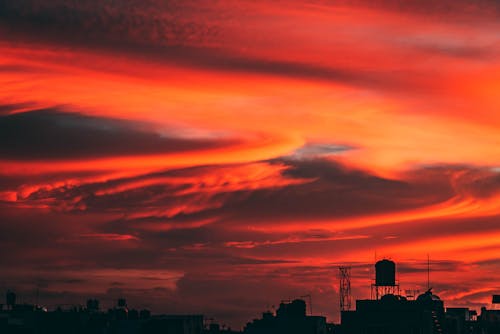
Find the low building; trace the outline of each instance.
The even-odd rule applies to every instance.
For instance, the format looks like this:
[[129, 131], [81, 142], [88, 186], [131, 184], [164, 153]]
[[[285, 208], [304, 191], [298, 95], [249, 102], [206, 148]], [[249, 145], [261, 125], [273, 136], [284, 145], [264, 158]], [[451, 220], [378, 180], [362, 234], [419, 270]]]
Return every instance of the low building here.
[[297, 299], [289, 303], [282, 303], [274, 316], [271, 312], [264, 312], [261, 319], [256, 319], [246, 325], [244, 329], [244, 333], [249, 334], [326, 334], [327, 332], [326, 318], [322, 316], [306, 316], [306, 304], [303, 300]]

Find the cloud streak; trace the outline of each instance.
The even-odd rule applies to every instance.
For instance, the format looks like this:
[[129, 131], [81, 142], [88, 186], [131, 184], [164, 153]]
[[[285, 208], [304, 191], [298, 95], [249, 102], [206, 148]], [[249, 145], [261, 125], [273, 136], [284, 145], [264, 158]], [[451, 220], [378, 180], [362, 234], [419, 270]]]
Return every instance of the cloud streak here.
[[167, 131], [163, 133], [157, 133], [152, 130], [147, 131], [147, 124], [128, 123], [122, 120], [93, 117], [75, 113], [68, 113], [55, 109], [43, 109], [7, 115], [0, 117], [0, 158], [6, 159], [35, 160], [73, 158], [83, 159], [115, 156], [142, 155], [213, 149], [232, 145], [231, 139], [200, 139], [176, 138], [175, 134], [169, 135]]

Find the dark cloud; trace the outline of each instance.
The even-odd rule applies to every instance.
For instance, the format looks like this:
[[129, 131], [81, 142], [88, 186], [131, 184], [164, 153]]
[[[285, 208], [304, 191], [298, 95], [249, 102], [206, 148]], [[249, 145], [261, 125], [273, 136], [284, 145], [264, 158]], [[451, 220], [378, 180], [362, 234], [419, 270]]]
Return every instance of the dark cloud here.
[[[398, 274], [426, 273], [428, 270], [428, 266], [427, 261], [423, 260], [419, 262], [397, 262], [397, 270]], [[458, 271], [457, 270], [465, 265], [464, 263], [459, 261], [453, 260], [434, 260], [429, 262], [430, 267], [433, 272], [439, 272], [437, 271], [448, 272]]]
[[[28, 103], [14, 103], [10, 104], [0, 104], [0, 116], [4, 115], [5, 114], [11, 113], [12, 111], [16, 111], [26, 109], [30, 107], [30, 104]], [[2, 70], [0, 65], [0, 67], [0, 73]]]
[[[470, 178], [457, 179], [453, 177], [455, 171], [461, 171], [464, 167], [431, 168], [413, 172], [405, 182], [381, 178], [358, 170], [351, 170], [328, 160], [315, 159], [311, 160], [276, 160], [271, 163], [286, 162], [289, 168], [284, 173], [287, 178], [313, 180], [303, 184], [253, 190], [223, 188], [215, 188], [204, 194], [189, 191], [182, 196], [175, 192], [196, 188], [202, 180], [195, 177], [218, 172], [219, 166], [209, 166], [175, 170], [131, 178], [84, 185], [68, 189], [62, 188], [45, 190], [34, 193], [25, 199], [26, 203], [41, 201], [51, 198], [58, 202], [72, 202], [75, 197], [82, 203], [87, 213], [118, 212], [123, 216], [96, 227], [96, 233], [124, 235], [134, 233], [141, 241], [141, 252], [131, 249], [131, 259], [139, 259], [147, 254], [151, 258], [156, 258], [155, 249], [166, 245], [175, 252], [168, 255], [170, 265], [180, 266], [193, 255], [201, 251], [211, 260], [223, 264], [243, 264], [253, 260], [257, 264], [271, 252], [280, 259], [292, 257], [296, 254], [315, 254], [319, 248], [333, 252], [350, 252], [352, 245], [370, 252], [382, 242], [386, 247], [423, 240], [497, 229], [496, 217], [475, 218], [474, 223], [468, 218], [439, 218], [439, 225], [433, 219], [420, 219], [414, 222], [395, 222], [389, 225], [379, 224], [369, 227], [336, 226], [347, 233], [309, 229], [306, 223], [318, 220], [330, 220], [334, 222], [341, 218], [416, 209], [443, 202], [457, 195], [456, 183], [452, 184], [450, 180], [463, 182], [465, 187]], [[103, 195], [95, 196], [98, 191], [119, 186], [124, 183], [153, 179], [160, 176], [185, 179], [182, 184], [155, 184]], [[291, 220], [303, 222], [303, 230], [295, 232], [280, 232], [278, 228]], [[268, 232], [243, 229], [245, 225], [278, 227], [277, 231]], [[170, 214], [169, 210], [177, 207], [185, 208]], [[76, 213], [80, 210], [67, 206], [70, 212]], [[140, 217], [133, 217], [137, 211], [141, 213]], [[113, 258], [116, 253], [110, 253], [109, 260]], [[362, 242], [352, 241], [361, 238]], [[198, 260], [205, 258], [197, 255]]]
[[474, 264], [476, 264], [480, 266], [489, 267], [494, 268], [496, 271], [499, 267], [500, 269], [500, 259], [487, 259], [489, 260], [484, 260], [475, 262]]
[[189, 2], [186, 4], [181, 1], [156, 1], [152, 0], [144, 1], [129, 0], [117, 2], [109, 1], [104, 2], [95, 0], [85, 1], [59, 0], [48, 2], [36, 0], [22, 0], [14, 2], [6, 0], [1, 0], [0, 5], [0, 22], [10, 33], [26, 32], [30, 34], [50, 38], [61, 38], [76, 41], [86, 41], [96, 44], [101, 44], [113, 43], [120, 44], [126, 41], [130, 44], [142, 45], [153, 44], [173, 44], [198, 43], [202, 42], [208, 37], [217, 33], [216, 28], [205, 21], [200, 22], [193, 17], [193, 11], [197, 11], [197, 4]]
[[[11, 64], [0, 64], [0, 74], [23, 73], [46, 73], [49, 71], [45, 68], [34, 66], [27, 65]], [[18, 107], [18, 105], [13, 103], [12, 107]], [[9, 104], [4, 106], [9, 107]]]
[[[290, 219], [306, 219], [337, 218], [409, 209], [440, 202], [452, 197], [455, 193], [446, 176], [433, 178], [432, 183], [419, 184], [381, 178], [362, 171], [349, 169], [327, 159], [316, 158], [314, 159], [280, 159], [268, 162], [271, 169], [275, 165], [287, 167], [281, 176], [286, 180], [302, 182], [276, 187], [265, 187], [258, 189], [235, 188], [229, 183], [210, 187], [203, 184], [203, 176], [223, 174], [228, 166], [206, 166], [169, 171], [109, 181], [84, 184], [80, 186], [66, 185], [38, 189], [22, 200], [37, 202], [49, 198], [56, 201], [54, 207], [58, 204], [72, 204], [66, 207], [70, 210], [73, 206], [78, 212], [82, 206], [89, 212], [98, 212], [119, 210], [125, 213], [132, 213], [139, 209], [148, 209], [151, 213], [150, 218], [163, 219], [168, 218], [170, 222], [179, 222], [200, 221], [212, 218], [228, 221], [272, 221], [277, 224]], [[117, 191], [107, 191], [132, 183], [133, 187]], [[155, 214], [154, 212], [173, 212], [170, 214]], [[73, 200], [78, 198], [78, 206]], [[200, 188], [204, 191], [192, 191]], [[183, 181], [176, 182], [176, 177]]]
[[94, 177], [103, 173], [101, 172], [92, 171], [78, 172], [64, 172], [55, 172], [39, 174], [29, 175], [0, 175], [0, 190], [8, 190], [17, 189], [23, 185], [38, 184], [49, 184], [63, 182], [66, 180], [74, 178], [80, 179], [84, 179], [90, 177]]
[[185, 139], [167, 135], [163, 135], [147, 130], [136, 123], [107, 118], [87, 116], [82, 114], [65, 112], [58, 108], [50, 108], [0, 116], [0, 157], [6, 159], [79, 159], [127, 155], [168, 153], [215, 148], [229, 145], [235, 141], [220, 139]]
[[[39, 0], [20, 0], [16, 1], [0, 0], [0, 23], [10, 31], [14, 33], [19, 31], [53, 38], [57, 36], [68, 40], [98, 43], [113, 43], [122, 44], [126, 42], [138, 45], [176, 45], [217, 44], [221, 33], [220, 24], [230, 22], [240, 15], [247, 16], [255, 12], [255, 8], [243, 4], [206, 1], [184, 1], [172, 0], [166, 1], [148, 0], [144, 1], [128, 0], [117, 2], [92, 0], [88, 1], [58, 0], [48, 2]], [[498, 1], [492, 0], [470, 1], [466, 0], [454, 1], [409, 1], [387, 0], [374, 2], [365, 0], [351, 1], [286, 1], [287, 6], [300, 8], [314, 2], [334, 8], [339, 5], [374, 8], [412, 15], [421, 15], [460, 20], [471, 18], [478, 20], [498, 15], [500, 8]]]
[[[436, 54], [441, 54], [445, 56], [455, 57], [460, 58], [468, 58], [472, 60], [485, 59], [492, 59], [497, 56], [495, 52], [491, 52], [491, 46], [489, 45], [478, 46], [470, 45], [465, 43], [462, 45], [452, 45], [444, 43], [440, 44], [439, 43], [425, 42], [424, 43], [420, 42], [421, 43], [414, 43], [415, 48], [422, 51], [429, 53]], [[411, 45], [411, 41], [409, 44]], [[409, 45], [405, 45], [406, 47]]]
[[[119, 236], [132, 235], [140, 249], [130, 248], [130, 258], [139, 260], [143, 256], [160, 259], [154, 252], [163, 245], [175, 252], [175, 262], [179, 265], [194, 252], [203, 251], [213, 260], [217, 258], [223, 263], [259, 262], [270, 251], [276, 254], [279, 260], [293, 256], [294, 252], [314, 254], [319, 247], [333, 251], [342, 249], [349, 252], [353, 243], [369, 252], [382, 240], [385, 246], [416, 242], [423, 239], [485, 231], [493, 231], [497, 228], [496, 217], [476, 217], [472, 225], [470, 218], [439, 218], [439, 225], [433, 219], [407, 217], [405, 222], [374, 222], [373, 226], [334, 226], [335, 222], [359, 216], [403, 212], [445, 202], [455, 197], [473, 193], [478, 180], [494, 176], [476, 169], [457, 166], [426, 168], [407, 174], [403, 181], [387, 179], [358, 170], [350, 169], [326, 159], [299, 160], [279, 159], [268, 162], [270, 168], [276, 164], [288, 167], [281, 173], [285, 180], [304, 180], [300, 183], [256, 189], [236, 188], [222, 182], [216, 186], [203, 185], [205, 177], [214, 178], [227, 172], [226, 166], [206, 166], [180, 169], [114, 180], [77, 185], [40, 188], [25, 197], [18, 195], [18, 203], [5, 205], [29, 205], [47, 204], [55, 211], [65, 212], [69, 215], [82, 214], [114, 214], [116, 217], [94, 227], [92, 232], [80, 232], [92, 237], [76, 239], [70, 236], [68, 241], [98, 245], [103, 244], [110, 239], [119, 240]], [[280, 232], [280, 226], [286, 226], [290, 221], [303, 224], [302, 231]], [[307, 226], [317, 221], [332, 221], [328, 231]], [[242, 228], [246, 225], [277, 228], [271, 232]], [[109, 254], [109, 260], [120, 252], [129, 252], [119, 248]], [[209, 252], [210, 249], [223, 249], [222, 253]], [[232, 251], [232, 257], [227, 256], [226, 251]], [[101, 259], [108, 258], [103, 253]]]
[[[224, 38], [222, 31], [230, 31], [231, 22], [237, 19], [237, 15], [248, 15], [247, 11], [240, 8], [234, 8], [234, 14], [229, 10], [221, 10], [225, 7], [218, 4], [219, 11], [212, 8], [208, 3], [168, 1], [159, 3], [155, 1], [139, 2], [132, 0], [114, 3], [96, 1], [78, 2], [63, 0], [48, 3], [37, 0], [25, 0], [18, 2], [0, 1], [0, 27], [14, 40], [26, 40], [34, 44], [47, 42], [52, 45], [67, 46], [81, 50], [98, 48], [112, 53], [125, 55], [133, 59], [185, 67], [241, 73], [258, 73], [302, 79], [344, 83], [349, 85], [403, 92], [410, 87], [415, 91], [427, 89], [426, 76], [418, 77], [418, 73], [401, 70], [384, 71], [375, 68], [353, 69], [334, 65], [330, 66], [298, 60], [283, 59], [249, 55], [242, 51], [236, 51], [239, 47], [227, 48], [236, 42]], [[438, 45], [426, 49], [443, 51]], [[245, 48], [243, 43], [239, 49]]]
[[[438, 191], [429, 193], [428, 189], [420, 188], [418, 184], [411, 184], [406, 182], [381, 178], [359, 170], [351, 170], [331, 161], [323, 159], [283, 161], [291, 167], [284, 172], [284, 176], [296, 179], [310, 179], [315, 181], [273, 189], [263, 189], [248, 193], [242, 192], [231, 197], [222, 209], [230, 221], [237, 215], [247, 220], [264, 221], [270, 220], [275, 222], [305, 219], [336, 218], [372, 213], [379, 213], [418, 207], [425, 202], [429, 204], [438, 202], [448, 198], [452, 195], [452, 190], [444, 185]], [[425, 198], [418, 197], [425, 194]]]
[[69, 211], [104, 212], [120, 212], [126, 216], [142, 211], [141, 218], [129, 218], [116, 224], [118, 226], [159, 226], [177, 228], [191, 228], [196, 222], [209, 221], [230, 224], [240, 224], [244, 222], [255, 224], [278, 223], [291, 221], [341, 218], [414, 209], [443, 202], [457, 195], [474, 193], [476, 184], [480, 190], [483, 183], [491, 183], [491, 191], [483, 195], [494, 194], [495, 176], [471, 169], [469, 173], [475, 176], [458, 178], [451, 178], [452, 169], [414, 171], [403, 181], [383, 178], [358, 170], [350, 169], [327, 159], [316, 158], [312, 159], [279, 159], [268, 162], [270, 168], [276, 165], [285, 167], [281, 177], [291, 183], [280, 186], [248, 189], [244, 186], [235, 187], [230, 182], [207, 186], [203, 178], [213, 175], [225, 175], [229, 166], [206, 166], [174, 170], [101, 182], [92, 182], [79, 185], [63, 185], [55, 187], [42, 187], [18, 199], [31, 204], [50, 199], [54, 208], [62, 207]]
[[372, 1], [361, 0], [352, 2], [353, 1], [346, 2], [351, 4], [356, 3], [364, 6], [414, 15], [424, 15], [430, 17], [434, 17], [438, 16], [443, 19], [448, 19], [463, 20], [468, 18], [476, 20], [480, 19], [478, 15], [484, 15], [485, 18], [497, 16], [500, 12], [500, 3], [496, 0], [481, 0], [477, 1], [463, 0], [443, 0], [445, 1], [419, 0], [402, 1], [396, 0], [386, 0], [374, 2]]

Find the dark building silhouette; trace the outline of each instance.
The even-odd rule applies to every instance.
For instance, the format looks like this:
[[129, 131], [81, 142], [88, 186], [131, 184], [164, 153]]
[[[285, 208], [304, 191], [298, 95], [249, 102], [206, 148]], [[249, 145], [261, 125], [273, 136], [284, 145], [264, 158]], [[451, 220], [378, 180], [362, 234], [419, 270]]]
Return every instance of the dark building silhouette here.
[[142, 319], [149, 319], [151, 316], [151, 312], [148, 310], [144, 309], [139, 312], [139, 318]]
[[[306, 301], [299, 299], [281, 303], [276, 312], [264, 312], [261, 319], [256, 319], [248, 323], [244, 329], [244, 334], [442, 334], [500, 334], [500, 309], [495, 309], [495, 305], [499, 301], [498, 297], [493, 297], [493, 309], [482, 308], [480, 314], [468, 308], [447, 308], [445, 313], [444, 302], [429, 289], [414, 300], [395, 294], [386, 294], [377, 299], [357, 300], [355, 311], [341, 311], [341, 324], [326, 323], [326, 317], [306, 315]], [[79, 306], [64, 311], [61, 307], [49, 312], [47, 308], [36, 305], [16, 303], [15, 293], [9, 291], [6, 295], [7, 308], [0, 308], [0, 334], [165, 334], [236, 334], [240, 333], [211, 322], [205, 326], [203, 315], [154, 315], [148, 310], [129, 309], [125, 299], [119, 299], [115, 307], [105, 312], [99, 310], [99, 301], [95, 299], [88, 299], [85, 307]], [[382, 284], [393, 284], [392, 266], [388, 266], [387, 276], [381, 276], [375, 280]]]
[[16, 294], [13, 292], [9, 290], [6, 293], [6, 304], [7, 308], [12, 309], [16, 304]]
[[162, 315], [160, 316], [152, 316], [144, 325], [141, 333], [148, 334], [164, 333], [187, 334], [202, 334], [204, 329], [203, 320], [203, 315]]
[[444, 313], [444, 309], [443, 302], [429, 290], [425, 293], [420, 295], [416, 300], [408, 300], [404, 297], [397, 295], [390, 294], [382, 296], [379, 300], [356, 300], [356, 311], [345, 311], [341, 313], [341, 333], [346, 334], [433, 334], [443, 333]]
[[95, 299], [88, 299], [86, 303], [87, 310], [91, 312], [98, 312], [99, 310], [99, 300]]
[[289, 303], [281, 303], [276, 313], [276, 317], [272, 312], [264, 312], [261, 319], [256, 319], [246, 325], [244, 329], [244, 333], [249, 334], [327, 334], [326, 318], [321, 316], [306, 316], [306, 304], [304, 300], [297, 299]]
[[125, 299], [118, 300], [116, 307], [105, 312], [99, 312], [99, 301], [95, 299], [87, 299], [86, 307], [73, 307], [68, 310], [64, 310], [59, 307], [54, 311], [48, 312], [46, 308], [28, 304], [14, 304], [11, 308], [0, 311], [0, 334], [104, 334], [204, 334], [203, 315], [151, 315], [149, 310], [128, 309]]
[[120, 308], [126, 308], [127, 306], [127, 304], [126, 299], [122, 298], [121, 298], [117, 300], [117, 307]]
[[[230, 328], [223, 328], [226, 326], [222, 326], [221, 328], [220, 324], [211, 322], [211, 323], [208, 324], [208, 328], [205, 329], [204, 334], [241, 334], [241, 332], [239, 331], [235, 331]], [[214, 319], [209, 319], [212, 320]]]
[[500, 333], [500, 310], [495, 309], [493, 310], [489, 310], [483, 307], [479, 316], [478, 317], [478, 326], [481, 331], [477, 333], [486, 334], [496, 334]]
[[477, 312], [468, 308], [446, 308], [445, 319], [445, 329], [447, 334], [471, 334], [478, 333]]
[[396, 280], [396, 265], [394, 261], [383, 259], [375, 263], [375, 282], [372, 286], [372, 299], [366, 300], [356, 300], [356, 311], [341, 311], [341, 323], [339, 332], [343, 334], [436, 334], [445, 333], [444, 329], [446, 324], [444, 304], [439, 297], [432, 293], [431, 289], [424, 293], [419, 295], [415, 300], [407, 298], [399, 294], [399, 286]]
[[[475, 334], [500, 334], [500, 310], [489, 310], [483, 307], [479, 316], [476, 311], [468, 308], [447, 308], [445, 313], [444, 303], [439, 297], [432, 293], [432, 288], [420, 295], [415, 300], [399, 295], [399, 287], [396, 280], [396, 266], [394, 262], [386, 259], [376, 262], [375, 269], [375, 282], [372, 286], [372, 300], [356, 300], [356, 311], [341, 311], [341, 326], [333, 326], [333, 332], [343, 334]], [[493, 295], [492, 304], [500, 303], [500, 295]]]

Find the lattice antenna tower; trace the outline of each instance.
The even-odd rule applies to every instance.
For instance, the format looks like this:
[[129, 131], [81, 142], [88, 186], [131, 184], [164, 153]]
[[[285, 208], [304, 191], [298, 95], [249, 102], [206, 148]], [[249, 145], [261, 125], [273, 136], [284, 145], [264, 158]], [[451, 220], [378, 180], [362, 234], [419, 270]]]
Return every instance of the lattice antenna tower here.
[[351, 308], [351, 266], [339, 266], [339, 278], [340, 284], [339, 291], [340, 307], [340, 311], [349, 311]]

